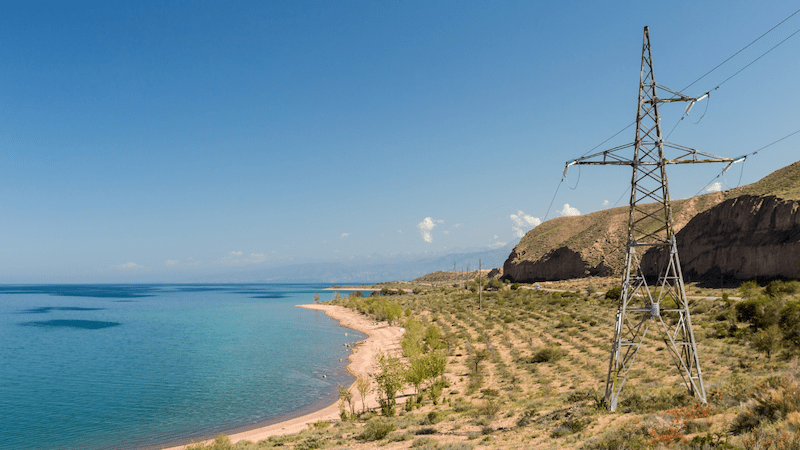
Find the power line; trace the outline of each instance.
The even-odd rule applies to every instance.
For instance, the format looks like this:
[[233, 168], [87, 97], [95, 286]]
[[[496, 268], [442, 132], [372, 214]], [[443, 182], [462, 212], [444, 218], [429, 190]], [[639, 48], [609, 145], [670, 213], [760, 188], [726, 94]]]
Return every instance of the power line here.
[[752, 61], [746, 65], [741, 69], [729, 77], [724, 80], [715, 87], [714, 90], [718, 89], [721, 86], [729, 80], [737, 75], [754, 63], [756, 62], [776, 48], [798, 33], [800, 32], [800, 29], [799, 29], [768, 50]]
[[586, 152], [582, 155], [581, 156], [581, 157], [585, 156], [590, 152], [596, 149], [615, 137], [629, 128], [634, 125], [635, 125], [636, 122], [634, 121], [622, 129], [617, 132], [613, 135]]
[[746, 49], [759, 40], [774, 30], [789, 19], [800, 12], [800, 9], [799, 9], [790, 15], [777, 24], [741, 49], [707, 72], [681, 90], [684, 91], [720, 67], [726, 63]]
[[[799, 12], [799, 9], [788, 16], [757, 38], [752, 41], [716, 66], [688, 85], [681, 90], [681, 92], [685, 91], [690, 87], [729, 61], [756, 42], [774, 30]], [[737, 75], [796, 34], [800, 31], [799, 29], [793, 33], [746, 65], [735, 73], [724, 80], [713, 89], [705, 94], [708, 96], [705, 110], [697, 122], [691, 121], [696, 124], [700, 122], [707, 112], [710, 101], [710, 92], [716, 90], [726, 82]], [[667, 135], [667, 140], [688, 114], [688, 109], [676, 123]]]
[[[800, 133], [800, 129], [795, 131], [750, 153], [741, 156], [733, 162], [740, 162], [744, 163], [747, 157], [755, 155], [761, 151], [786, 139], [796, 134]], [[713, 178], [697, 192], [694, 196], [696, 196], [703, 192], [712, 182], [724, 174], [728, 169], [731, 165], [728, 165], [717, 175]], [[737, 187], [741, 184], [741, 180], [743, 172], [743, 166], [741, 174], [740, 172], [739, 181]]]
[[746, 158], [746, 157], [754, 155], [763, 150], [788, 138], [796, 134], [800, 133], [800, 129], [797, 130], [777, 140], [758, 149], [739, 158]]
[[[729, 57], [682, 89], [681, 92], [686, 90], [726, 63], [787, 21], [794, 16], [800, 13], [800, 9], [798, 9]], [[707, 92], [708, 99], [705, 110], [698, 120], [695, 124], [700, 122], [707, 112], [710, 100], [710, 92], [718, 89], [725, 83], [739, 74], [753, 64], [784, 43], [795, 35], [800, 33], [800, 29], [798, 29], [765, 52], [758, 56], [736, 72], [721, 82], [714, 88]], [[581, 157], [583, 157], [625, 131], [637, 122], [634, 121], [591, 149], [585, 152]], [[785, 139], [799, 132], [799, 130], [740, 158], [741, 161], [748, 156], [754, 155], [760, 151]], [[556, 197], [561, 184], [564, 180], [563, 176], [551, 201], [544, 219], [545, 221]], [[688, 109], [667, 135], [667, 139], [688, 114]], [[728, 167], [702, 188], [695, 196], [700, 194], [713, 180], [724, 174]], [[573, 190], [577, 188], [577, 182], [575, 188], [569, 187]]]

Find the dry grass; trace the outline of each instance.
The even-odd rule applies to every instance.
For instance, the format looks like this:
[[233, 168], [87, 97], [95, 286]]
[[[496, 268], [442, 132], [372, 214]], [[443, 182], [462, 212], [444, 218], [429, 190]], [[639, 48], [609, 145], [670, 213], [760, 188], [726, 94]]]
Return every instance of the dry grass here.
[[[709, 297], [721, 297], [722, 291], [702, 290], [709, 299], [692, 300], [693, 321], [709, 403], [703, 406], [688, 394], [657, 333], [650, 333], [636, 361], [615, 414], [602, 407], [616, 304], [602, 297], [604, 287], [618, 283], [617, 279], [586, 279], [547, 285], [568, 289], [568, 293], [525, 289], [483, 293], [483, 309], [477, 309], [477, 294], [448, 287], [427, 289], [425, 294], [392, 296], [392, 300], [413, 311], [413, 317], [429, 326], [439, 326], [449, 345], [446, 388], [435, 405], [427, 395], [422, 403], [398, 399], [399, 416], [379, 420], [366, 417], [323, 429], [235, 448], [296, 448], [368, 449], [379, 447], [389, 449], [423, 448], [454, 449], [489, 448], [505, 449], [718, 448], [798, 448], [800, 424], [800, 367], [788, 363], [791, 353], [785, 350], [771, 361], [749, 349], [745, 340], [729, 337], [717, 339], [715, 326], [731, 307], [730, 302]], [[595, 296], [587, 295], [588, 283], [594, 284]], [[485, 354], [474, 370], [476, 354]], [[371, 427], [389, 432], [367, 433]], [[377, 439], [366, 441], [366, 434]]]

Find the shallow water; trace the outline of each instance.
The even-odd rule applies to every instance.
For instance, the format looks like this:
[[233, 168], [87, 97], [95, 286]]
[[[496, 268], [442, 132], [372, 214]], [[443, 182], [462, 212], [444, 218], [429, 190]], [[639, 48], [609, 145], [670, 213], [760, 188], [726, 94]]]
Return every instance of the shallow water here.
[[336, 383], [350, 384], [353, 378], [343, 369], [350, 351], [343, 344], [367, 338], [361, 333], [341, 327], [323, 313], [292, 306], [313, 302], [313, 295], [329, 285], [252, 284], [248, 285], [136, 285], [0, 286], [0, 421], [5, 431], [0, 443], [1, 449], [126, 449], [170, 444], [183, 439], [203, 437], [240, 427], [276, 419], [337, 398]]

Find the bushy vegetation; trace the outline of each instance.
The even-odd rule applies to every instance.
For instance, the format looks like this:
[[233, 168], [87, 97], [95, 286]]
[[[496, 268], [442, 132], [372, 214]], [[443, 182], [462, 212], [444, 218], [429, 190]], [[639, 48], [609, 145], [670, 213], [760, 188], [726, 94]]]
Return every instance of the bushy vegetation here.
[[[401, 318], [404, 312], [401, 305], [393, 301], [380, 296], [369, 296], [365, 297], [354, 293], [345, 298], [335, 299], [333, 303], [342, 305], [346, 307], [372, 316], [379, 321], [387, 321], [391, 323]], [[393, 290], [389, 292], [397, 292]]]
[[380, 320], [389, 320], [406, 330], [398, 350], [378, 356], [372, 375], [381, 406], [373, 411], [357, 411], [356, 400], [344, 393], [342, 403], [347, 421], [262, 443], [233, 445], [219, 441], [220, 448], [363, 448], [468, 449], [472, 448], [675, 449], [800, 449], [800, 364], [793, 362], [800, 352], [800, 282], [777, 281], [761, 286], [753, 282], [743, 283], [738, 291], [718, 292], [688, 286], [692, 321], [700, 353], [708, 404], [702, 404], [687, 391], [654, 322], [630, 372], [616, 412], [610, 414], [602, 402], [619, 288], [610, 283], [593, 283], [556, 292], [502, 284], [493, 291], [483, 291], [481, 308], [468, 283], [440, 286], [405, 286], [405, 295], [387, 294], [401, 286], [388, 287], [386, 296], [350, 296], [334, 301]]

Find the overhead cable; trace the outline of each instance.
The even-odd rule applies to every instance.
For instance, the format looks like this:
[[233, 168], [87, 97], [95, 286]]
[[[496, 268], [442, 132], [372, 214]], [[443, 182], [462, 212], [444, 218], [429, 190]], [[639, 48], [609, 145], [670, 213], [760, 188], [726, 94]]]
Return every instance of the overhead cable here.
[[746, 49], [759, 40], [774, 30], [789, 19], [800, 12], [800, 9], [797, 10], [767, 31], [760, 36], [732, 55], [697, 79], [685, 87], [680, 91], [684, 91], [711, 73], [726, 63]]
[[[749, 156], [755, 155], [761, 151], [786, 139], [796, 134], [800, 133], [800, 129], [799, 129], [781, 138], [754, 151], [736, 158], [733, 162], [729, 164], [717, 175], [713, 178], [697, 192], [694, 196], [696, 196], [703, 192], [712, 182], [721, 176], [725, 174], [732, 164], [740, 162], [744, 163]], [[744, 167], [743, 166], [739, 178], [739, 182], [737, 186], [740, 185]]]
[[726, 82], [740, 73], [751, 65], [756, 62], [763, 57], [795, 35], [800, 32], [800, 28], [774, 46], [746, 65], [741, 69], [729, 77], [724, 80], [712, 90], [716, 90]]

